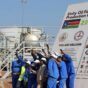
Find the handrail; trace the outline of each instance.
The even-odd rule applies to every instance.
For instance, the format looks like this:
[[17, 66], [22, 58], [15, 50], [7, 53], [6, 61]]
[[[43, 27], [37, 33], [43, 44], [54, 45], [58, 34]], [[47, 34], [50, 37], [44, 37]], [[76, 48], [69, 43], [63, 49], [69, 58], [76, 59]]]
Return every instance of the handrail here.
[[2, 70], [4, 70], [5, 67], [8, 66], [9, 62], [5, 64], [1, 69]]
[[[18, 45], [20, 46], [17, 46], [17, 48], [12, 51], [6, 58], [2, 63], [0, 66], [0, 67], [5, 63], [7, 62], [5, 61], [8, 61], [12, 55], [12, 58], [17, 49], [19, 49], [19, 47], [26, 42], [23, 41], [23, 42]], [[11, 62], [13, 61], [9, 61], [9, 63]], [[12, 60], [14, 59], [13, 57]]]

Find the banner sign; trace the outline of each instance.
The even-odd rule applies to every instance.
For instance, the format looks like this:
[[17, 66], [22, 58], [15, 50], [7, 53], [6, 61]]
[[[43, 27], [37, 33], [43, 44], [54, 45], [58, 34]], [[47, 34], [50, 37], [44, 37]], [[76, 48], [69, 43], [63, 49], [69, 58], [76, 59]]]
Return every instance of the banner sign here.
[[[64, 50], [64, 52], [70, 55], [71, 55], [72, 59], [73, 59], [74, 65], [76, 69], [76, 74], [77, 72], [76, 78], [79, 78], [81, 81], [82, 82], [83, 79], [86, 79], [87, 81], [88, 82], [88, 56], [88, 3], [81, 3], [79, 4], [74, 4], [69, 6], [64, 17], [59, 33], [58, 32], [57, 37], [52, 50], [58, 52], [60, 52], [60, 49]], [[82, 86], [83, 84], [81, 83], [82, 85], [76, 85], [76, 87], [74, 88], [87, 88]], [[86, 85], [85, 83], [85, 85], [88, 86], [88, 83], [87, 84], [85, 81]], [[76, 81], [80, 82], [77, 80], [76, 80]]]

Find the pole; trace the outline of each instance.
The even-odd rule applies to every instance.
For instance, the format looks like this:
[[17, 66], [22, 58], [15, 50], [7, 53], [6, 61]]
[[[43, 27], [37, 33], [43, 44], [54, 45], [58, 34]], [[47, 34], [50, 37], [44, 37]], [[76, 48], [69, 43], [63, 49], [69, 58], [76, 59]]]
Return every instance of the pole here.
[[22, 29], [24, 26], [24, 16], [25, 12], [24, 11], [24, 7], [27, 2], [27, 0], [21, 0], [22, 8], [21, 20]]

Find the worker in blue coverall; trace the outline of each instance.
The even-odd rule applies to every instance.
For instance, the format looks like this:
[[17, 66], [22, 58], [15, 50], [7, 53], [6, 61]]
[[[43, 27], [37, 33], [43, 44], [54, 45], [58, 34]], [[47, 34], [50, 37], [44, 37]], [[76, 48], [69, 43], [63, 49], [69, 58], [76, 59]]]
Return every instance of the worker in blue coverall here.
[[17, 60], [14, 60], [12, 63], [12, 87], [15, 88], [16, 88], [16, 86], [20, 73], [21, 67], [23, 63], [23, 60], [21, 55], [20, 57], [17, 53], [16, 51], [16, 55], [15, 53]]
[[59, 73], [57, 64], [55, 60], [54, 59], [53, 54], [51, 54], [51, 56], [48, 61], [48, 75], [47, 88], [56, 88], [57, 80], [59, 76]]
[[58, 81], [60, 82], [57, 84], [57, 88], [64, 88], [66, 83], [67, 75], [67, 70], [65, 62], [62, 60], [62, 56], [58, 56], [56, 60], [58, 65], [60, 75]]
[[62, 49], [60, 49], [63, 59], [64, 60], [66, 64], [68, 77], [66, 81], [66, 88], [74, 88], [75, 75], [75, 70], [72, 59], [70, 56], [70, 55], [64, 53]]

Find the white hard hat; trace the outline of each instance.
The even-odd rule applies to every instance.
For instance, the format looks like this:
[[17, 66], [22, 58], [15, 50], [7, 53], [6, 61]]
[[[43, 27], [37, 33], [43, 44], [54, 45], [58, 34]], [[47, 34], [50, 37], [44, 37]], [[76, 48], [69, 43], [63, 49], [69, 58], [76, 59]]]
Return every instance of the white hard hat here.
[[46, 62], [46, 58], [41, 58], [41, 60]]
[[56, 56], [57, 55], [58, 57], [63, 55], [60, 54], [60, 53], [54, 52]]
[[52, 57], [57, 58], [57, 56], [54, 52], [50, 52], [50, 53]]
[[25, 62], [30, 65], [31, 65], [31, 62], [29, 61]]
[[58, 54], [60, 53], [55, 52], [51, 52], [51, 56], [55, 58], [57, 58], [62, 55]]
[[40, 61], [39, 60], [35, 60], [34, 63], [40, 63]]

